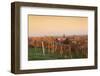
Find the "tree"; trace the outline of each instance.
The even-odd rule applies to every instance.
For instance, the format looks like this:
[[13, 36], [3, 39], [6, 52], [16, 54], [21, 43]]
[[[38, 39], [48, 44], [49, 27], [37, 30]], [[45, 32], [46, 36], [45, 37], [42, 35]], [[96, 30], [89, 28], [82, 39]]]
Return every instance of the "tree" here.
[[67, 37], [63, 42], [63, 44], [70, 44], [71, 42]]

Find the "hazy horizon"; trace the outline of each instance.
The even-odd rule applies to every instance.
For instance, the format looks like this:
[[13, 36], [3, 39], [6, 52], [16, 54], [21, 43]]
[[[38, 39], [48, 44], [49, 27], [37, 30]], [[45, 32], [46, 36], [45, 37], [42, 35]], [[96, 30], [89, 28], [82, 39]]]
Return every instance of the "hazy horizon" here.
[[29, 19], [28, 22], [29, 20], [28, 24], [29, 30], [28, 28], [29, 32], [29, 37], [36, 36], [61, 36], [65, 34], [66, 35], [87, 35], [88, 33], [88, 18], [86, 17], [75, 17], [61, 16], [43, 16], [33, 15], [29, 15], [28, 18]]

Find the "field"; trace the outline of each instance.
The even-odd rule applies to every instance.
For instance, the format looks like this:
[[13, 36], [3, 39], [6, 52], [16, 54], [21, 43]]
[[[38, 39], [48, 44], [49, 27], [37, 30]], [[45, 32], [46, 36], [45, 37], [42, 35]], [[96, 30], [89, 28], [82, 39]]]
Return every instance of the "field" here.
[[29, 40], [28, 57], [28, 60], [46, 60], [61, 59], [72, 59], [87, 58], [88, 56], [87, 39], [87, 35], [84, 35], [80, 36], [67, 36], [57, 37], [53, 36], [53, 37], [48, 36], [44, 37], [30, 37]]

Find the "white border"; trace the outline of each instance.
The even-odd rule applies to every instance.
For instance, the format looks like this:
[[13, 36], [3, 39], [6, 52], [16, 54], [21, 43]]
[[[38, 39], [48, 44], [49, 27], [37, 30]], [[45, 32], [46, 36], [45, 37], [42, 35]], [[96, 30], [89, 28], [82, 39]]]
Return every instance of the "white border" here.
[[[20, 35], [20, 68], [21, 70], [30, 69], [36, 69], [51, 68], [69, 67], [82, 66], [94, 65], [94, 11], [78, 10], [74, 9], [76, 10], [70, 9], [62, 9], [48, 8], [32, 7], [21, 7], [20, 10], [20, 18], [21, 16], [20, 23], [20, 32], [21, 30]], [[28, 61], [28, 14], [44, 15], [51, 15], [66, 16], [75, 16], [88, 17], [88, 58], [86, 59], [70, 59], [56, 60], [52, 60], [36, 61]]]

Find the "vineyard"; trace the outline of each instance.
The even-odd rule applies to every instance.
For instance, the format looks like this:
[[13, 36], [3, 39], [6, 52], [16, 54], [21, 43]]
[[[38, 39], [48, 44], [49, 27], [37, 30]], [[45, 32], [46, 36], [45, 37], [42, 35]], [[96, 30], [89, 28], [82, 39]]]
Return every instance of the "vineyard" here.
[[72, 59], [83, 58], [87, 58], [88, 56], [88, 39], [87, 35], [76, 35], [74, 36], [52, 36], [36, 37], [29, 37], [28, 42], [28, 48], [29, 46], [28, 51], [28, 60], [44, 60], [59, 59]]

